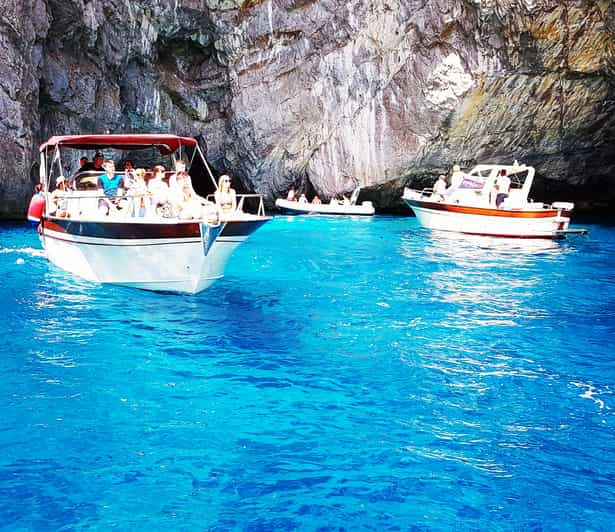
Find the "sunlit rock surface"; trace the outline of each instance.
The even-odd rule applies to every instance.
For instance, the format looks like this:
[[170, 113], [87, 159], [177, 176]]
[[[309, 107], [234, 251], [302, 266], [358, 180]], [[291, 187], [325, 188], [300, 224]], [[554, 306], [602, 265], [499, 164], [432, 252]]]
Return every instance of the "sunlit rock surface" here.
[[615, 201], [615, 68], [615, 7], [611, 1], [495, 0], [420, 1], [200, 0], [5, 0], [0, 20], [0, 134], [0, 215], [21, 217], [38, 174], [37, 145], [52, 134], [88, 132], [159, 131], [205, 136], [214, 168], [231, 172], [240, 188], [264, 193], [270, 202], [293, 183], [324, 198], [362, 186], [362, 198], [373, 200], [378, 208], [398, 208], [403, 185], [426, 186], [455, 162], [468, 166], [476, 162], [523, 162], [537, 166], [535, 199], [573, 199], [586, 206], [612, 206]]

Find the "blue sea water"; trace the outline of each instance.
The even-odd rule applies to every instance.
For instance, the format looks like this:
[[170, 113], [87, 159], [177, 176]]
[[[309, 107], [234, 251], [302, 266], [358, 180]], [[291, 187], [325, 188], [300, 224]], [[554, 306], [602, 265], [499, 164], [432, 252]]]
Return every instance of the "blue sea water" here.
[[378, 216], [373, 219], [278, 217], [255, 233], [233, 256], [224, 279], [199, 296], [168, 295], [94, 284], [74, 278], [45, 261], [35, 230], [19, 225], [0, 225], [0, 382], [0, 530], [612, 530], [615, 522], [615, 228], [591, 224], [589, 235], [559, 242], [495, 239], [430, 232], [419, 227], [415, 218]]

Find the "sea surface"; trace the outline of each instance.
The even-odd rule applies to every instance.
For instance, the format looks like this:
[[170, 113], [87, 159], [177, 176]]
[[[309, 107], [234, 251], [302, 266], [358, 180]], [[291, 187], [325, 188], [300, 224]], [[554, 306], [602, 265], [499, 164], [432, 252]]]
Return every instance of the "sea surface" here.
[[615, 527], [615, 226], [589, 224], [590, 234], [559, 242], [497, 239], [432, 232], [419, 228], [416, 218], [379, 216], [369, 219], [279, 216], [257, 231], [232, 257], [225, 278], [198, 296], [169, 295], [95, 284], [77, 279], [46, 262], [35, 230], [24, 225], [0, 225], [0, 530], [353, 530], [608, 531]]

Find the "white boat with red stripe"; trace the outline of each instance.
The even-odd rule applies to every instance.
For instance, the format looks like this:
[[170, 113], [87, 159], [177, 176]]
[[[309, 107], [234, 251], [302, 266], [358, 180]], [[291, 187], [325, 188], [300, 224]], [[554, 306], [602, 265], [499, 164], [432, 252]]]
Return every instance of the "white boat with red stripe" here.
[[[461, 173], [456, 182], [443, 191], [435, 192], [430, 188], [419, 191], [406, 188], [402, 197], [403, 201], [412, 209], [421, 225], [429, 229], [492, 236], [526, 238], [560, 238], [570, 234], [583, 234], [588, 232], [584, 229], [570, 229], [570, 214], [574, 207], [572, 202], [555, 202], [551, 204], [532, 201], [529, 197], [535, 174], [535, 168], [515, 163], [512, 165], [492, 165], [484, 164], [476, 166], [468, 173]], [[507, 175], [509, 182], [506, 198], [496, 207], [497, 188], [496, 183], [500, 175]]]
[[[59, 208], [57, 198], [53, 209], [49, 183], [68, 181], [63, 166], [68, 161], [74, 161], [87, 150], [135, 155], [149, 149], [154, 164], [160, 164], [162, 157], [168, 157], [168, 168], [173, 166], [177, 158], [188, 160], [188, 168], [198, 156], [216, 188], [217, 185], [198, 142], [194, 138], [165, 134], [116, 134], [112, 135], [81, 135], [52, 137], [40, 147], [41, 182], [46, 196], [45, 209], [40, 219], [39, 234], [48, 259], [58, 267], [87, 280], [150, 290], [195, 294], [204, 290], [224, 275], [224, 268], [232, 253], [248, 236], [271, 218], [265, 215], [262, 197], [255, 194], [237, 196], [237, 209], [223, 212], [203, 199], [201, 214], [189, 219], [156, 210], [137, 216], [127, 208], [114, 210], [100, 209], [100, 201], [107, 201], [96, 185], [99, 171], [76, 172], [71, 178], [72, 185], [64, 191]], [[128, 203], [140, 197], [133, 195], [118, 200]]]

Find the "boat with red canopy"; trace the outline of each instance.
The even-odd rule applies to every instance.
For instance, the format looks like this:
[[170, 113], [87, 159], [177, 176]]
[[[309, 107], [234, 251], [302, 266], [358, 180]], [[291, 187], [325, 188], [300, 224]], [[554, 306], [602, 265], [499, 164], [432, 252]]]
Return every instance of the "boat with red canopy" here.
[[[140, 161], [151, 161], [157, 165], [166, 163], [165, 168], [174, 168], [179, 158], [188, 162], [188, 170], [197, 157], [217, 189], [217, 184], [196, 138], [165, 134], [55, 135], [40, 146], [40, 179], [46, 201], [40, 221], [39, 232], [48, 259], [55, 265], [84, 279], [150, 290], [197, 294], [223, 276], [225, 266], [233, 251], [254, 231], [271, 219], [265, 215], [262, 196], [255, 194], [237, 196], [236, 208], [222, 210], [216, 205], [199, 196], [191, 196], [192, 206], [197, 205], [189, 217], [173, 209], [171, 200], [155, 200], [147, 187], [139, 189], [126, 186], [127, 192], [110, 198], [100, 186], [102, 170], [89, 168], [69, 175], [67, 167], [87, 151], [104, 152], [109, 161], [138, 156]], [[184, 185], [190, 178], [171, 170], [157, 177], [163, 181], [182, 178]], [[140, 174], [146, 186], [153, 177], [149, 171]], [[191, 185], [185, 185], [188, 197], [194, 190]]]

